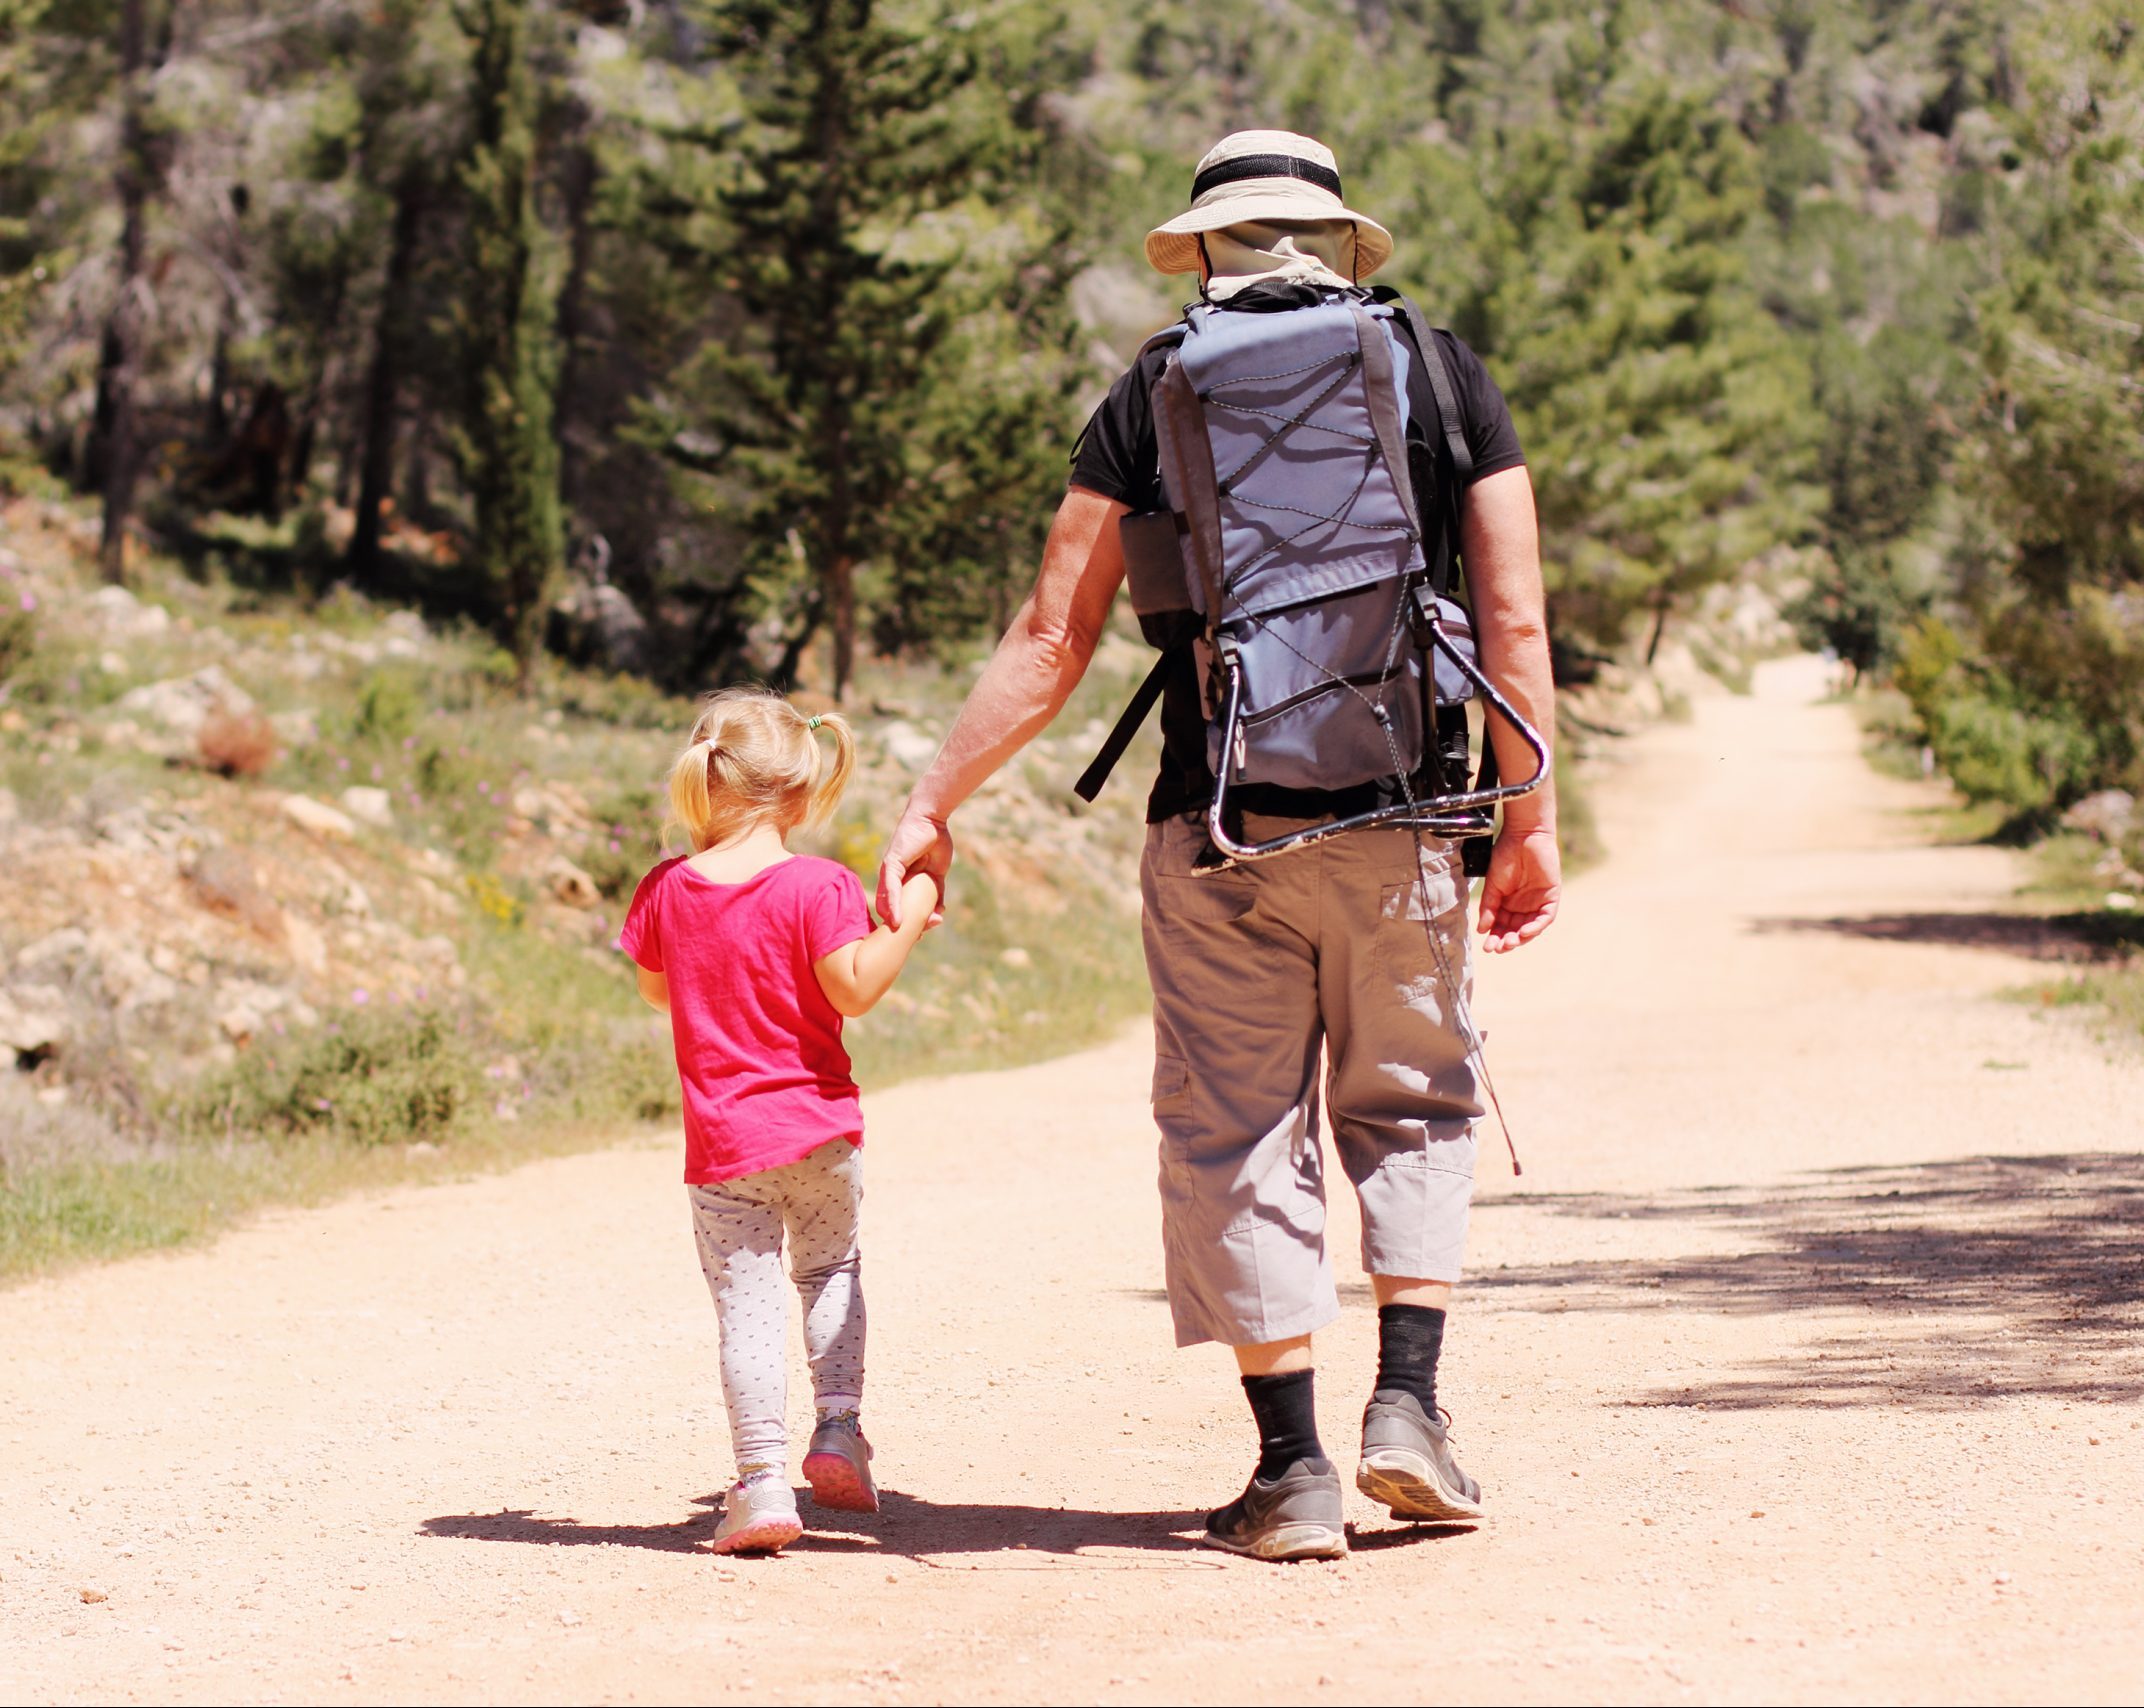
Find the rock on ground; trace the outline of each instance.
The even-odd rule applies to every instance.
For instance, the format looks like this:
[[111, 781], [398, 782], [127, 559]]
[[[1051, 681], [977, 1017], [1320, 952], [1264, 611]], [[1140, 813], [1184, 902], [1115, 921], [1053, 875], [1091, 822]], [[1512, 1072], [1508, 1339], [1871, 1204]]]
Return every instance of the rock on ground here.
[[347, 841], [355, 837], [356, 825], [350, 816], [336, 808], [307, 796], [293, 794], [284, 796], [279, 803], [279, 809], [289, 821], [310, 834], [328, 841]]

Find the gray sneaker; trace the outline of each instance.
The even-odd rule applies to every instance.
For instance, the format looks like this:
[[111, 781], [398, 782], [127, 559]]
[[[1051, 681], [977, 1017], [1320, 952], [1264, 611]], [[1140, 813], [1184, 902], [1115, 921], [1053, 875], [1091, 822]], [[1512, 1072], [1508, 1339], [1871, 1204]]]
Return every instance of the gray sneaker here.
[[1448, 1436], [1448, 1414], [1428, 1415], [1414, 1395], [1398, 1390], [1377, 1390], [1365, 1411], [1358, 1488], [1372, 1499], [1386, 1505], [1397, 1518], [1436, 1521], [1474, 1521], [1482, 1517], [1480, 1485], [1457, 1465]]
[[812, 1436], [802, 1467], [817, 1506], [844, 1511], [877, 1512], [881, 1506], [870, 1467], [872, 1449], [860, 1430], [857, 1411], [845, 1410], [823, 1416]]
[[1342, 1494], [1338, 1471], [1328, 1460], [1301, 1460], [1272, 1482], [1254, 1476], [1240, 1497], [1207, 1518], [1206, 1542], [1229, 1552], [1270, 1561], [1343, 1557], [1346, 1551]]

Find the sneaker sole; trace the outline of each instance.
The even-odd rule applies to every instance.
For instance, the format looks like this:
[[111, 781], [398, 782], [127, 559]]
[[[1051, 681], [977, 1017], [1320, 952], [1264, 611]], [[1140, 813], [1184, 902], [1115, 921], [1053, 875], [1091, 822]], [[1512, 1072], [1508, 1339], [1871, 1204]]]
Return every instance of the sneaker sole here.
[[1430, 1458], [1398, 1448], [1384, 1448], [1365, 1455], [1358, 1470], [1357, 1487], [1370, 1498], [1388, 1507], [1395, 1517], [1439, 1521], [1475, 1521], [1484, 1516], [1480, 1504], [1442, 1483]]
[[880, 1508], [878, 1495], [872, 1480], [845, 1456], [837, 1453], [807, 1454], [802, 1467], [816, 1505], [833, 1510], [876, 1513]]
[[711, 1546], [714, 1553], [724, 1555], [748, 1552], [776, 1552], [799, 1539], [804, 1528], [799, 1517], [778, 1515], [757, 1521], [728, 1537], [715, 1540]]
[[1277, 1525], [1239, 1544], [1208, 1531], [1205, 1538], [1208, 1545], [1233, 1554], [1273, 1562], [1344, 1557], [1348, 1551], [1344, 1531], [1340, 1527], [1309, 1521], [1300, 1521]]

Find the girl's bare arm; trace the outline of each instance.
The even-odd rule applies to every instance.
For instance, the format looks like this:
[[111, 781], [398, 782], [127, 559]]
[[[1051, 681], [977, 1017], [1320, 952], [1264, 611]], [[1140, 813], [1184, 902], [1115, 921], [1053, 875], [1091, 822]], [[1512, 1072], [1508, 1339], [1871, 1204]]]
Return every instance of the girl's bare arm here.
[[844, 1016], [857, 1017], [869, 1011], [891, 988], [915, 944], [929, 924], [937, 895], [936, 882], [928, 873], [918, 872], [903, 885], [900, 926], [881, 925], [865, 938], [846, 945], [814, 963], [814, 971], [829, 1002]]

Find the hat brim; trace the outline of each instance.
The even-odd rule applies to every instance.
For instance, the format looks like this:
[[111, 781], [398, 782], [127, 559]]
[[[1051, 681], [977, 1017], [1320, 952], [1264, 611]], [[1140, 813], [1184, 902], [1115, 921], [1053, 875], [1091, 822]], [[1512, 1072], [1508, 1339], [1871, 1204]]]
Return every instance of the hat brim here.
[[1193, 208], [1149, 232], [1145, 240], [1145, 254], [1151, 266], [1165, 275], [1196, 273], [1200, 270], [1199, 235], [1237, 224], [1264, 221], [1350, 221], [1357, 227], [1356, 279], [1367, 279], [1388, 261], [1395, 247], [1391, 235], [1380, 223], [1329, 198], [1306, 195], [1299, 189], [1277, 184], [1273, 188], [1248, 187], [1238, 196], [1217, 195], [1206, 205]]

